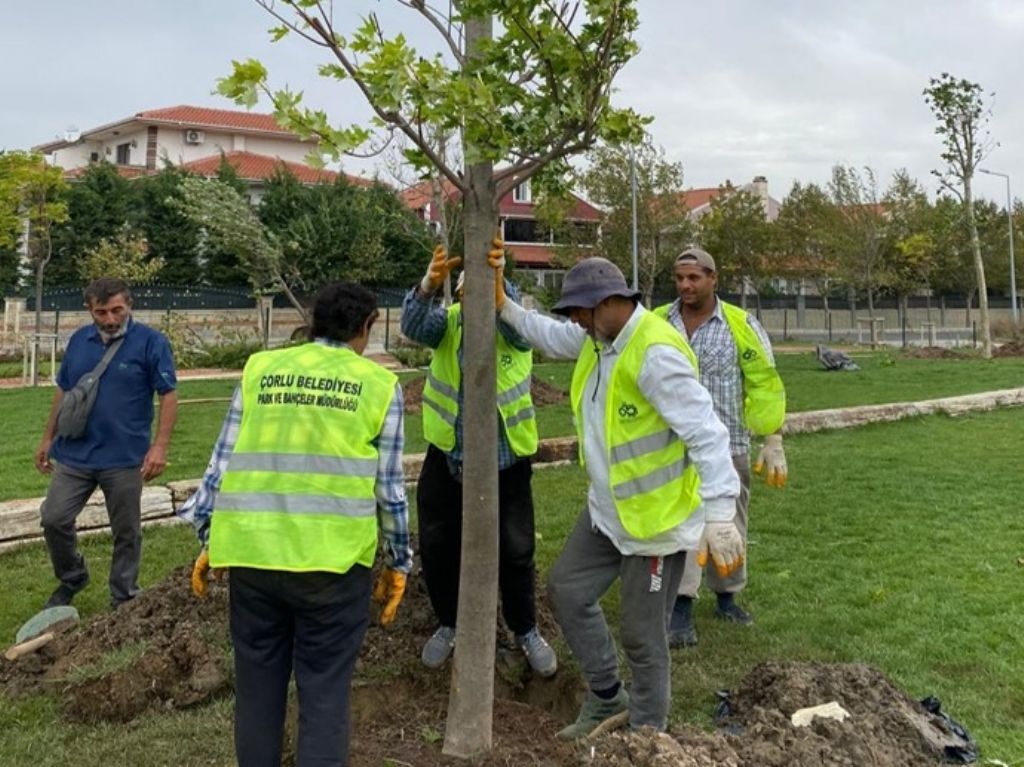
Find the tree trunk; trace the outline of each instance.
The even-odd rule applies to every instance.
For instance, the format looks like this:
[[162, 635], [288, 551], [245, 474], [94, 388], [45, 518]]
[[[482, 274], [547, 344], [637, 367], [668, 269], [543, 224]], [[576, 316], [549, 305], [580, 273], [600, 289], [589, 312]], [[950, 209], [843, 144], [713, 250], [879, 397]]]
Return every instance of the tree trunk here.
[[[491, 161], [465, 165], [465, 177], [469, 187], [463, 198], [466, 284], [463, 308], [463, 423], [464, 433], [463, 524], [459, 599], [455, 650], [443, 754], [467, 759], [491, 748], [499, 555], [496, 379], [494, 277], [486, 258], [499, 219]], [[492, 18], [469, 18], [465, 25], [466, 51], [471, 55], [482, 42], [491, 38]], [[466, 157], [474, 157], [473, 147], [466, 147]]]
[[982, 356], [989, 360], [992, 356], [992, 348], [991, 329], [987, 295], [987, 286], [973, 206], [971, 187], [971, 178], [968, 174], [964, 181], [964, 198], [975, 266], [982, 334]]
[[39, 380], [40, 339], [43, 289], [43, 281], [45, 262], [39, 261], [36, 266], [35, 275], [35, 317], [32, 352], [31, 385], [38, 386]]

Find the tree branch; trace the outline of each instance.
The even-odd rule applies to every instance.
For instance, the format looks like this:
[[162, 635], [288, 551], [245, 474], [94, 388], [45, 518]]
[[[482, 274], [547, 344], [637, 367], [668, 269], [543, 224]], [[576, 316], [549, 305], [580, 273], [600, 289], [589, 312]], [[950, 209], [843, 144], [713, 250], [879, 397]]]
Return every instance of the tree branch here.
[[[460, 43], [448, 32], [452, 27], [451, 18], [427, 7], [424, 0], [396, 0], [401, 5], [417, 11], [439, 32], [449, 48], [456, 62], [462, 67], [465, 63], [465, 58], [462, 52]], [[446, 19], [448, 25], [442, 24], [441, 18]]]

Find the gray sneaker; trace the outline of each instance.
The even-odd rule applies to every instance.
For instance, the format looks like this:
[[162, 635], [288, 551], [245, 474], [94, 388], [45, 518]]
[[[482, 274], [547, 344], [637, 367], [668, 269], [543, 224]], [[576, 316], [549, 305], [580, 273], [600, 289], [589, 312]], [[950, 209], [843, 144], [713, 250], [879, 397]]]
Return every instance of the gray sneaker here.
[[446, 626], [440, 626], [424, 645], [421, 655], [421, 661], [427, 667], [433, 669], [440, 668], [452, 654], [455, 644], [455, 628]]
[[516, 636], [516, 642], [525, 655], [531, 668], [543, 677], [549, 677], [555, 674], [557, 670], [557, 658], [555, 652], [539, 633], [538, 629], [534, 627], [527, 634]]
[[592, 692], [588, 691], [576, 721], [557, 733], [556, 738], [568, 741], [586, 737], [592, 733], [595, 729], [606, 721], [621, 714], [625, 713], [628, 719], [629, 697], [625, 687], [621, 687], [615, 697], [609, 700], [605, 700], [598, 697]]

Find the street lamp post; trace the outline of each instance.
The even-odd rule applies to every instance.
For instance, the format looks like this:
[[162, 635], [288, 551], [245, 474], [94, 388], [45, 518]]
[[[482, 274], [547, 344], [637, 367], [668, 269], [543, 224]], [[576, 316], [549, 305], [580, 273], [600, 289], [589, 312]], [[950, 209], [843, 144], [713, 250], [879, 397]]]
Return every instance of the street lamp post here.
[[637, 220], [637, 186], [634, 147], [630, 144], [629, 153], [631, 184], [631, 204], [632, 226], [632, 288], [634, 291], [638, 290], [638, 243]]
[[1010, 264], [1009, 275], [1012, 310], [1012, 316], [1015, 326], [1019, 321], [1019, 315], [1017, 301], [1014, 248], [1012, 202], [1010, 186], [1010, 178], [1008, 174], [979, 168], [979, 172], [989, 175], [1005, 178], [1006, 184], [1007, 210], [1009, 233], [1009, 254]]

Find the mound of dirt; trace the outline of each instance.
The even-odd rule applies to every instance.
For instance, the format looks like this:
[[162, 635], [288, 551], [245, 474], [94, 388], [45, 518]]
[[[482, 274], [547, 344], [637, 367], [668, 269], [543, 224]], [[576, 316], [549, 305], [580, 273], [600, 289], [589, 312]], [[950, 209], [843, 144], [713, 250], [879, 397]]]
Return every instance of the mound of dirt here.
[[[535, 406], [541, 406], [560, 403], [567, 398], [567, 394], [562, 390], [543, 380], [534, 377], [531, 382], [531, 394]], [[403, 384], [404, 407], [407, 414], [420, 413], [422, 405], [422, 392], [425, 379], [420, 377]]]
[[[606, 765], [610, 767], [850, 767], [922, 767], [942, 764], [943, 746], [953, 741], [937, 716], [931, 715], [873, 668], [857, 664], [767, 663], [757, 666], [726, 699], [716, 733], [686, 726], [664, 735], [650, 730], [612, 732], [585, 743], [563, 744], [554, 739], [555, 732], [575, 717], [583, 693], [577, 675], [563, 672], [548, 680], [533, 676], [499, 618], [492, 751], [473, 763], [482, 767], [505, 765]], [[208, 599], [198, 601], [191, 595], [187, 568], [182, 568], [117, 611], [98, 614], [33, 655], [0, 664], [0, 688], [7, 696], [59, 689], [64, 712], [70, 720], [128, 722], [147, 710], [192, 706], [231, 692], [231, 667], [226, 583], [212, 583]], [[418, 660], [422, 645], [436, 627], [422, 578], [413, 577], [395, 623], [387, 629], [370, 626], [353, 680], [351, 760], [353, 767], [377, 767], [382, 764], [447, 767], [465, 763], [442, 756], [451, 667], [427, 671]], [[851, 715], [845, 722], [815, 719], [809, 727], [795, 728], [789, 720], [795, 710], [835, 700]], [[552, 638], [558, 633], [542, 590], [538, 595], [538, 617], [542, 633]], [[293, 699], [289, 707], [285, 751], [293, 760], [297, 710]]]
[[1024, 356], [1024, 340], [1015, 340], [1003, 343], [993, 348], [993, 357], [1017, 357]]
[[935, 346], [924, 346], [920, 347], [909, 347], [901, 352], [903, 357], [918, 359], [969, 359], [977, 356], [969, 351], [960, 349]]
[[[592, 764], [652, 767], [663, 765], [681, 765], [685, 767], [881, 767], [931, 767], [944, 763], [945, 750], [966, 744], [950, 732], [946, 722], [900, 691], [880, 671], [862, 664], [760, 663], [725, 700], [719, 720], [721, 732], [709, 733], [688, 726], [669, 736], [646, 731], [608, 735], [596, 747]], [[815, 718], [808, 727], [794, 727], [790, 718], [797, 710], [835, 701], [851, 715], [844, 721]]]
[[60, 687], [64, 711], [70, 720], [127, 722], [150, 708], [187, 707], [230, 691], [230, 650], [227, 635], [227, 591], [224, 585], [214, 584], [206, 600], [195, 600], [190, 591], [189, 568], [179, 568], [161, 583], [142, 592], [137, 598], [110, 612], [98, 614], [69, 633], [64, 634], [33, 655], [0, 666], [0, 689], [7, 695], [27, 694], [54, 686]]

